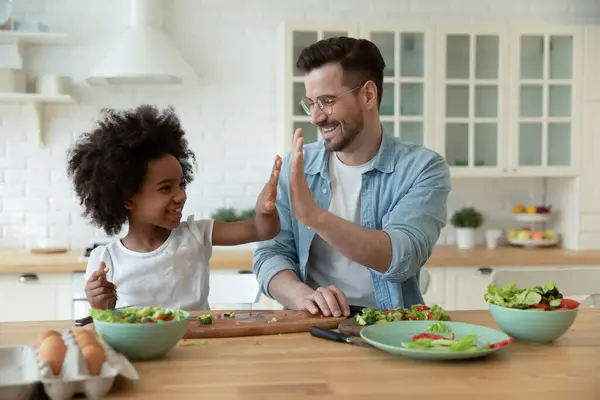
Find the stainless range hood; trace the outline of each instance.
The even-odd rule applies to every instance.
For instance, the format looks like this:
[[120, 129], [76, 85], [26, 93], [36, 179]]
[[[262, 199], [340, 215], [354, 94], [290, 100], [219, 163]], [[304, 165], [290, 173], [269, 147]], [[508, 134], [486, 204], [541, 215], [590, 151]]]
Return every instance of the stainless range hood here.
[[129, 0], [131, 9], [130, 24], [128, 28], [98, 63], [85, 80], [90, 86], [107, 85], [177, 85], [192, 84], [197, 82], [197, 76], [191, 67], [183, 58], [179, 51], [162, 30], [163, 5], [161, 0]]

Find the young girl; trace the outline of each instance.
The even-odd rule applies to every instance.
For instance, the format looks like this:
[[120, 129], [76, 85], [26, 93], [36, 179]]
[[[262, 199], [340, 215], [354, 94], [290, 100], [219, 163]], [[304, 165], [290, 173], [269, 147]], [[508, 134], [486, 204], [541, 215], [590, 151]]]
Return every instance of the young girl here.
[[90, 255], [85, 276], [87, 297], [92, 308], [111, 308], [127, 306], [158, 306], [191, 310], [209, 310], [207, 299], [209, 290], [209, 264], [213, 245], [234, 245], [271, 239], [280, 231], [279, 218], [275, 205], [277, 184], [282, 160], [277, 157], [269, 180], [256, 202], [256, 219], [237, 222], [220, 222], [209, 219], [180, 221], [186, 199], [186, 186], [192, 181], [195, 156], [189, 148], [179, 121], [171, 107], [162, 112], [151, 106], [140, 106], [134, 110], [120, 111], [109, 110], [94, 130], [83, 135], [69, 151], [68, 172], [84, 210], [83, 215], [110, 235], [117, 235], [127, 223], [128, 233], [121, 239], [94, 249]]

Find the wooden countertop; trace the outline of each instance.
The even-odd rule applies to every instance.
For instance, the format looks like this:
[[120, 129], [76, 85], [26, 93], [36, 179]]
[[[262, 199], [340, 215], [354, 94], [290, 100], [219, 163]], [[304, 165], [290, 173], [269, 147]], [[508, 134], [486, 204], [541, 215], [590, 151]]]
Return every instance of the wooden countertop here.
[[[163, 359], [158, 361], [134, 363], [140, 377], [139, 382], [122, 381], [108, 394], [107, 399], [157, 399], [162, 398], [195, 399], [199, 397], [215, 399], [281, 399], [292, 400], [308, 398], [333, 400], [338, 399], [360, 399], [370, 396], [375, 399], [394, 399], [401, 395], [411, 398], [425, 398], [459, 400], [480, 398], [493, 399], [570, 399], [585, 400], [598, 399], [600, 384], [597, 377], [600, 352], [600, 309], [581, 310], [572, 329], [552, 345], [535, 345], [516, 342], [499, 353], [480, 360], [451, 362], [430, 362], [414, 361], [377, 350], [313, 338], [308, 333], [225, 339], [209, 339], [204, 343], [197, 341], [182, 342]], [[46, 322], [42, 323], [0, 323], [0, 344], [5, 345], [30, 345], [39, 333], [47, 329], [65, 330], [72, 327], [71, 322]], [[497, 328], [488, 311], [451, 311], [454, 320], [479, 324]]]
[[[576, 265], [600, 265], [600, 251], [574, 251], [557, 248], [535, 249], [527, 249], [512, 247], [502, 247], [495, 249], [477, 248], [469, 250], [460, 250], [453, 246], [436, 246], [426, 265], [428, 267], [483, 267], [506, 266], [532, 266], [555, 265], [563, 266]], [[60, 254], [32, 254], [26, 250], [0, 250], [0, 273], [55, 273], [81, 271], [85, 271], [86, 262], [79, 259], [84, 251], [79, 249]], [[211, 269], [252, 269], [252, 250], [228, 250], [224, 248], [218, 248], [213, 251], [211, 262]]]
[[557, 266], [580, 265], [600, 265], [600, 251], [576, 251], [559, 248], [550, 248], [528, 249], [509, 246], [490, 249], [479, 247], [468, 250], [461, 250], [453, 246], [435, 246], [431, 256], [426, 264], [426, 267], [460, 266], [464, 267], [523, 266], [539, 266], [550, 265]]
[[[84, 253], [84, 249], [79, 249], [71, 250], [65, 253], [53, 254], [33, 254], [27, 250], [18, 250], [6, 249], [0, 251], [0, 274], [19, 273], [31, 272], [32, 273], [59, 273], [86, 272], [87, 261], [80, 259]], [[220, 249], [214, 249], [210, 263], [212, 269], [252, 269], [252, 251], [239, 250], [233, 251], [227, 251]]]

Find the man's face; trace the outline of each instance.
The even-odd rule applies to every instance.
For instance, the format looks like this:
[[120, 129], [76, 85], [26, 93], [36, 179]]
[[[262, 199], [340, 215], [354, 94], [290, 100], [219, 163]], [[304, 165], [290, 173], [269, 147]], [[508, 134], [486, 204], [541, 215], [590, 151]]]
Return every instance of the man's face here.
[[[339, 63], [329, 63], [311, 71], [305, 76], [306, 101], [315, 103], [311, 110], [311, 122], [318, 126], [328, 151], [336, 152], [345, 150], [363, 130], [364, 124], [363, 111], [356, 95], [361, 88], [343, 86], [343, 71]], [[319, 98], [324, 106], [324, 110], [321, 110], [317, 102]]]

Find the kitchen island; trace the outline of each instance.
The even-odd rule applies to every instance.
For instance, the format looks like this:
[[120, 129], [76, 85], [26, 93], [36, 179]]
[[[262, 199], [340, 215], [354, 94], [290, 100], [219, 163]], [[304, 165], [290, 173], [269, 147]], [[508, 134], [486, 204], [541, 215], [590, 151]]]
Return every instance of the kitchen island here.
[[[478, 360], [455, 362], [423, 362], [390, 355], [382, 351], [313, 338], [307, 333], [183, 342], [160, 361], [134, 363], [141, 379], [136, 382], [121, 380], [108, 397], [112, 399], [195, 399], [199, 398], [216, 399], [362, 399], [369, 395], [372, 399], [421, 398], [452, 400], [479, 399], [554, 399], [590, 400], [599, 398], [600, 384], [597, 374], [600, 364], [600, 309], [587, 309], [580, 312], [571, 330], [552, 345], [536, 345], [516, 342], [494, 355]], [[71, 321], [0, 323], [0, 344], [5, 345], [30, 345], [39, 333], [47, 329], [65, 330], [72, 327]], [[488, 311], [450, 311], [453, 320], [484, 325], [497, 328]]]

